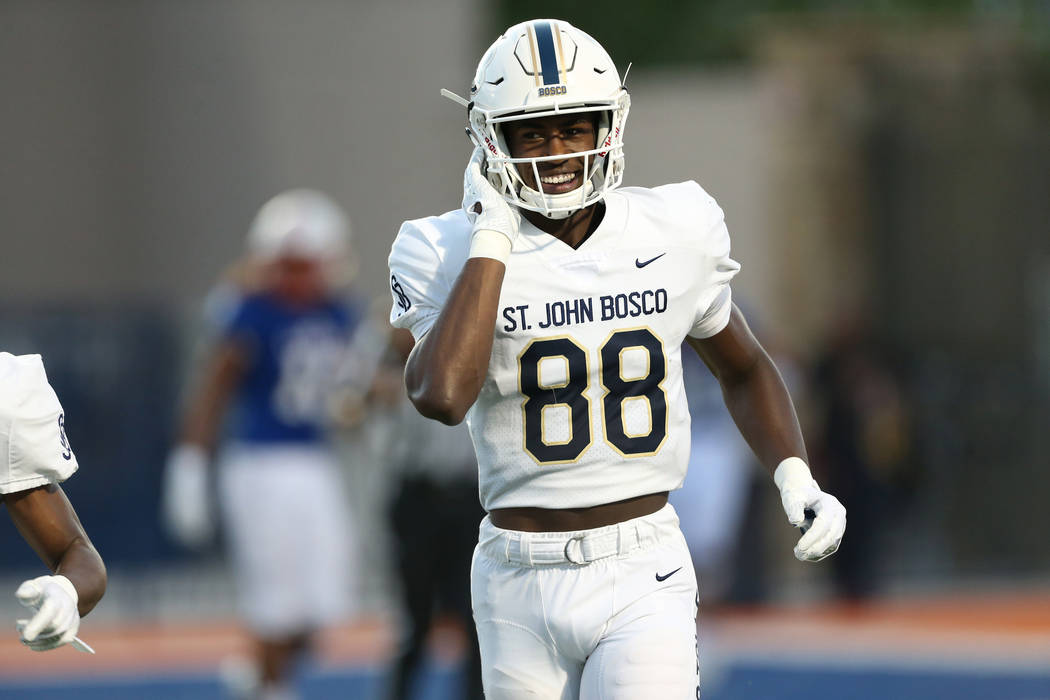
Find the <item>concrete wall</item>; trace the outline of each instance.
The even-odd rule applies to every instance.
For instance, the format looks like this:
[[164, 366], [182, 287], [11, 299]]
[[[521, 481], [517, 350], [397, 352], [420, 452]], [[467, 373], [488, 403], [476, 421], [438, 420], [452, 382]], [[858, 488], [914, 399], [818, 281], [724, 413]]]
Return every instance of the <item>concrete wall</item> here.
[[179, 303], [198, 299], [223, 266], [240, 251], [243, 235], [256, 208], [275, 191], [292, 186], [314, 186], [329, 191], [349, 209], [366, 258], [363, 282], [377, 288], [385, 281], [385, 251], [401, 219], [459, 205], [459, 176], [443, 177], [464, 152], [466, 138], [456, 138], [462, 110], [438, 95], [440, 86], [463, 90], [481, 47], [477, 41], [481, 17], [470, 0], [325, 2], [71, 2], [6, 2], [0, 5], [0, 83], [4, 91], [0, 113], [0, 236], [0, 299], [7, 303], [161, 301]]
[[[465, 93], [478, 56], [493, 37], [482, 36], [484, 15], [471, 0], [332, 2], [191, 2], [7, 2], [0, 6], [0, 81], [5, 91], [0, 118], [0, 228], [5, 252], [0, 257], [0, 298], [8, 305], [156, 302], [192, 309], [224, 266], [240, 252], [244, 232], [257, 206], [275, 191], [292, 186], [314, 186], [331, 192], [350, 211], [364, 263], [360, 281], [373, 295], [385, 294], [385, 257], [401, 220], [459, 206], [462, 164], [469, 153], [461, 109], [438, 95], [441, 86]], [[762, 299], [768, 285], [767, 263], [762, 256], [764, 149], [757, 85], [749, 75], [649, 74], [635, 69], [629, 81], [635, 100], [628, 130], [629, 184], [652, 184], [697, 178], [723, 204], [745, 272], [739, 282], [745, 295]]]
[[758, 73], [746, 71], [699, 71], [654, 73], [633, 69], [627, 80], [633, 101], [626, 134], [627, 169], [624, 184], [650, 186], [691, 179], [698, 181], [719, 203], [724, 210], [733, 245], [733, 256], [744, 266], [733, 286], [736, 298], [751, 309], [759, 322], [768, 315], [762, 309], [771, 296], [778, 264], [767, 251], [767, 242], [779, 234], [769, 218], [769, 202], [771, 147], [769, 123], [773, 110], [767, 108], [769, 95]]

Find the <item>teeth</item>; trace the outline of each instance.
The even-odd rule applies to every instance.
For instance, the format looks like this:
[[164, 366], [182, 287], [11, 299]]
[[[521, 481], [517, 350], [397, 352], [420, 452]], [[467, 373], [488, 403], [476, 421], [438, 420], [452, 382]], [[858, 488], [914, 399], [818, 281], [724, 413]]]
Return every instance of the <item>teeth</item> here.
[[568, 173], [564, 174], [556, 175], [545, 177], [541, 177], [541, 182], [545, 184], [559, 184], [568, 182], [575, 177], [575, 173]]

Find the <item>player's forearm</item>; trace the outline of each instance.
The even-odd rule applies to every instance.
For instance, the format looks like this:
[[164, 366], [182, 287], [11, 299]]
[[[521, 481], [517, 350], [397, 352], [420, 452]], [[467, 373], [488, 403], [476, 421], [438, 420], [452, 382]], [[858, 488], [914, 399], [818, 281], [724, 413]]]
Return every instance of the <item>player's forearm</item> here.
[[81, 615], [91, 610], [102, 596], [106, 587], [106, 570], [101, 558], [91, 543], [73, 507], [59, 485], [51, 484], [5, 496], [3, 500], [16, 527], [29, 545], [52, 572], [67, 577], [77, 590]]
[[244, 370], [246, 363], [243, 350], [235, 344], [227, 341], [219, 345], [205, 368], [197, 390], [189, 402], [179, 435], [180, 443], [195, 445], [209, 452], [215, 446], [222, 423], [222, 418]]
[[772, 473], [783, 459], [794, 456], [807, 458], [803, 436], [790, 395], [776, 367], [765, 352], [761, 351], [747, 371], [738, 374], [720, 378], [726, 405], [741, 433], [763, 466]]
[[501, 287], [505, 271], [504, 263], [487, 258], [473, 258], [468, 260], [452, 289], [449, 299], [434, 326], [412, 352], [406, 365], [405, 379], [409, 397], [421, 414], [448, 424], [458, 424], [477, 398], [488, 372]]
[[88, 614], [104, 595], [107, 584], [107, 573], [102, 559], [91, 543], [81, 538], [76, 538], [70, 545], [55, 568], [55, 573], [63, 575], [70, 580], [78, 594], [78, 609], [81, 616]]
[[185, 414], [179, 435], [180, 443], [196, 445], [209, 452], [213, 449], [218, 439], [218, 434], [226, 408], [233, 390], [232, 385], [212, 374], [203, 384], [191, 399]]
[[190, 407], [179, 434], [179, 443], [197, 446], [202, 449], [209, 454], [217, 442], [218, 428], [222, 412], [206, 408]]

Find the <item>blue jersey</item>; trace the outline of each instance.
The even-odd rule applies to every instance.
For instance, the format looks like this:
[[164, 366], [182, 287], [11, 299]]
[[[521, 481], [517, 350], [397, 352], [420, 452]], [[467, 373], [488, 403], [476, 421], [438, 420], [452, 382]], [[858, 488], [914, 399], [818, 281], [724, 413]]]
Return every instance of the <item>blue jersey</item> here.
[[324, 440], [329, 412], [329, 400], [341, 368], [346, 362], [351, 334], [357, 325], [358, 315], [351, 307], [339, 301], [330, 300], [308, 308], [292, 308], [270, 295], [259, 294], [243, 298], [226, 325], [223, 336], [244, 346], [248, 357], [248, 367], [238, 387], [228, 437], [236, 441], [252, 443], [314, 443]]

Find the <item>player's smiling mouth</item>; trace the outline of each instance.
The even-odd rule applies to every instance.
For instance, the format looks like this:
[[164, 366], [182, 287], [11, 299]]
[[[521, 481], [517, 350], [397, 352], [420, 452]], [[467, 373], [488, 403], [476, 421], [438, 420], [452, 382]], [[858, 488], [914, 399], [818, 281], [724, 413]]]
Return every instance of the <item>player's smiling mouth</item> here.
[[540, 180], [544, 193], [549, 194], [557, 194], [567, 192], [576, 189], [579, 185], [579, 172], [572, 172], [570, 173], [559, 173], [541, 176]]

